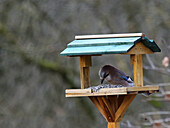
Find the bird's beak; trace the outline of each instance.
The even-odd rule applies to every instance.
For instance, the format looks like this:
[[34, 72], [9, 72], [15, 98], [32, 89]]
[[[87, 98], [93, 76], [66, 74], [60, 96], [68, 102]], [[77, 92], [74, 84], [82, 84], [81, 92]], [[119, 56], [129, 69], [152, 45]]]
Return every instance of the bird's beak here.
[[103, 84], [104, 79], [105, 78], [101, 79], [101, 84]]
[[107, 75], [105, 72], [104, 76], [105, 77], [101, 79], [101, 84], [103, 84], [103, 82], [108, 75], [110, 74], [108, 73]]

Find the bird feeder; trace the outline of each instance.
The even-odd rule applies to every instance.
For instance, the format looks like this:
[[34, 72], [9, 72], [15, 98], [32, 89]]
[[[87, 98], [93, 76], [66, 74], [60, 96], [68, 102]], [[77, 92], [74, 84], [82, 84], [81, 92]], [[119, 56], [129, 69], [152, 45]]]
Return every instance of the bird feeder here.
[[[135, 97], [139, 93], [154, 93], [160, 90], [158, 86], [143, 86], [143, 75], [142, 54], [152, 54], [155, 52], [160, 52], [161, 50], [153, 40], [149, 40], [143, 33], [129, 33], [127, 34], [114, 34], [92, 35], [87, 35], [75, 36], [75, 40], [68, 44], [66, 49], [60, 53], [63, 56], [76, 57], [80, 57], [80, 73], [81, 89], [66, 89], [66, 97], [88, 97], [92, 101], [99, 111], [108, 122], [107, 128], [120, 128], [120, 122], [122, 119], [125, 112]], [[100, 56], [104, 54], [121, 54], [130, 55], [131, 66], [133, 64], [134, 78], [135, 87], [109, 88], [102, 88], [99, 92], [95, 92], [91, 89], [86, 89], [91, 86], [90, 81], [90, 68], [92, 65], [92, 59], [91, 61], [92, 56]]]

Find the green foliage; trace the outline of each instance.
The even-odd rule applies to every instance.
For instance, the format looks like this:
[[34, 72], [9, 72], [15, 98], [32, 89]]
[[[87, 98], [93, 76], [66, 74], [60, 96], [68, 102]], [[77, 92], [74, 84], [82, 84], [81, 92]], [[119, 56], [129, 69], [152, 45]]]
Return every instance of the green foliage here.
[[151, 103], [154, 107], [158, 108], [162, 108], [163, 107], [163, 103], [160, 101], [152, 101], [148, 102]]
[[37, 59], [37, 63], [40, 67], [53, 71], [57, 71], [58, 69], [58, 67], [56, 63], [54, 62], [43, 59], [39, 59], [38, 61]]

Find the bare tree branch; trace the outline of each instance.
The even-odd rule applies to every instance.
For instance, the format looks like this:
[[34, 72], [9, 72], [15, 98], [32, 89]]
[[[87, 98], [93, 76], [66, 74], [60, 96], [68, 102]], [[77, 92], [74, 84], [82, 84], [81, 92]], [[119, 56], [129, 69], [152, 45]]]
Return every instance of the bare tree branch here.
[[158, 72], [163, 74], [170, 75], [170, 69], [166, 68], [161, 68], [157, 67], [153, 68], [150, 66], [143, 65], [143, 68], [146, 70], [150, 70]]
[[147, 53], [146, 56], [146, 57], [152, 69], [155, 69], [155, 66], [150, 57]]

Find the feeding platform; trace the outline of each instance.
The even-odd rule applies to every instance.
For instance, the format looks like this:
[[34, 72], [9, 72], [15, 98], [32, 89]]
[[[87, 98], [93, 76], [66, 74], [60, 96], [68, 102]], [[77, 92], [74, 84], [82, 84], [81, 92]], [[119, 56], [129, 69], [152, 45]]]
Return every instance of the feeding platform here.
[[[66, 97], [89, 97], [89, 98], [107, 121], [108, 123], [108, 128], [120, 128], [120, 122], [122, 119], [125, 112], [130, 104], [138, 93], [154, 93], [160, 90], [158, 86], [143, 86], [143, 73], [142, 54], [152, 54], [155, 52], [160, 52], [161, 50], [153, 40], [149, 40], [143, 33], [128, 33], [126, 34], [114, 34], [92, 35], [88, 35], [76, 36], [74, 41], [68, 44], [66, 49], [59, 54], [63, 56], [76, 57], [80, 57], [80, 73], [81, 89], [66, 89]], [[100, 56], [106, 54], [113, 54], [130, 55], [131, 65], [133, 65], [134, 79], [134, 87], [109, 88], [103, 88], [96, 92], [88, 87], [91, 87], [90, 78], [90, 68], [92, 65], [92, 59], [91, 61], [92, 56]]]
[[103, 88], [96, 92], [91, 89], [67, 89], [65, 90], [66, 96], [67, 97], [78, 97], [93, 96], [103, 96], [108, 95], [106, 96], [111, 95], [124, 95], [131, 94], [146, 93], [154, 93], [158, 91], [159, 89], [159, 87], [157, 86], [146, 86], [142, 87], [129, 87], [113, 88]]

